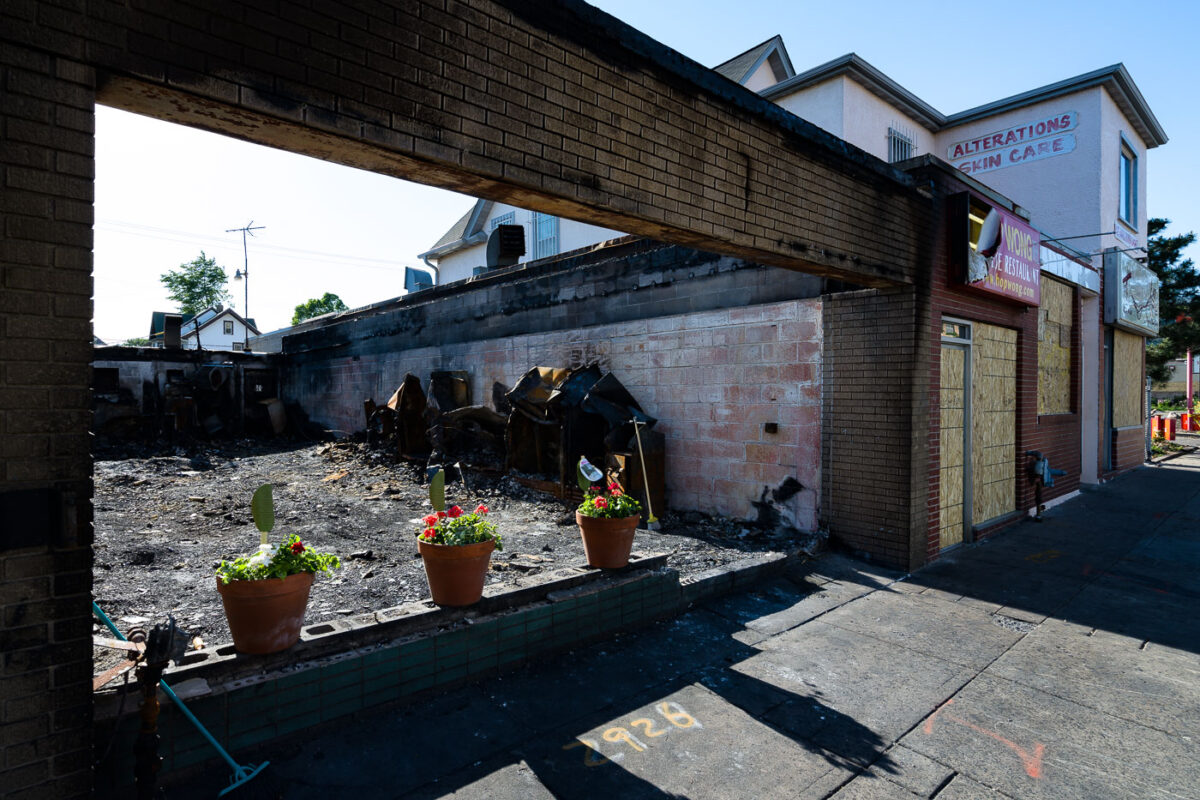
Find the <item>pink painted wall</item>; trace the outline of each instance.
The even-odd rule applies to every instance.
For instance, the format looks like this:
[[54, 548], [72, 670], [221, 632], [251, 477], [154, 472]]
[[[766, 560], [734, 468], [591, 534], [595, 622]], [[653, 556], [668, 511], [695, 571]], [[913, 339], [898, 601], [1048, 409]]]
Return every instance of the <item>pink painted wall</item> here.
[[[486, 402], [494, 380], [511, 387], [532, 366], [576, 366], [595, 361], [622, 381], [647, 412], [659, 419], [657, 429], [666, 436], [668, 505], [675, 509], [691, 509], [745, 518], [753, 516], [751, 501], [758, 499], [764, 486], [775, 487], [792, 476], [805, 487], [786, 506], [800, 530], [816, 530], [820, 481], [821, 301], [812, 299], [672, 316], [615, 324], [365, 356], [325, 360], [296, 368], [286, 381], [288, 400], [298, 402], [316, 421], [349, 433], [363, 428], [362, 399], [385, 402], [408, 371], [427, 381], [431, 370], [467, 370], [474, 402]], [[765, 433], [764, 424], [777, 423], [778, 433]]]

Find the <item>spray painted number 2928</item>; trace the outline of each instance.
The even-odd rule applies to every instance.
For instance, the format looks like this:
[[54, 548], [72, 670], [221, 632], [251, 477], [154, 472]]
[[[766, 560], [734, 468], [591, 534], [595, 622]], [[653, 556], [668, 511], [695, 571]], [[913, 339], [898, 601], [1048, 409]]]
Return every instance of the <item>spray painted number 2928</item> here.
[[[679, 704], [672, 701], [658, 704], [654, 709], [663, 720], [657, 720], [643, 717], [631, 720], [628, 728], [619, 726], [608, 728], [602, 734], [602, 738], [607, 742], [626, 746], [636, 753], [644, 752], [648, 747], [649, 740], [662, 736], [674, 729], [702, 728], [701, 723], [684, 710]], [[584, 746], [583, 764], [589, 768], [623, 760], [625, 754], [623, 749], [618, 749], [609, 756], [601, 754], [599, 744], [595, 739], [580, 738], [562, 746], [565, 751]], [[630, 732], [629, 728], [633, 728], [640, 732], [642, 739]]]

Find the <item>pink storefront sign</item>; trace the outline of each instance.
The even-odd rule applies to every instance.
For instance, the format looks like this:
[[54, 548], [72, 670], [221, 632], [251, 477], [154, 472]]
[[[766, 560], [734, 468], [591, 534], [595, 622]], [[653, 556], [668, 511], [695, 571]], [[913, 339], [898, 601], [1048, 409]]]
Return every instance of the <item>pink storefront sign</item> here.
[[988, 213], [975, 248], [968, 255], [967, 285], [974, 289], [1032, 306], [1040, 305], [1040, 233], [1012, 214], [994, 207]]

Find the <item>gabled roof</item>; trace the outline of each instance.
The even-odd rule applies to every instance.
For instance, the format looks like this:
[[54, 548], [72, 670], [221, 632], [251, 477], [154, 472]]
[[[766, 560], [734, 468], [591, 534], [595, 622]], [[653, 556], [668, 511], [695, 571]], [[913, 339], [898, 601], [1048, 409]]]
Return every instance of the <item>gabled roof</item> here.
[[[152, 340], [158, 337], [162, 337], [165, 325], [165, 316], [169, 314], [175, 314], [179, 312], [172, 312], [154, 311], [152, 314], [152, 319], [149, 337], [148, 338]], [[194, 315], [188, 314], [184, 314], [181, 321], [186, 324], [192, 320]]]
[[474, 245], [486, 242], [487, 234], [484, 227], [493, 205], [492, 201], [477, 200], [470, 210], [462, 217], [427, 251], [418, 255], [421, 259], [442, 257]]
[[[254, 335], [259, 333], [253, 318], [243, 318], [230, 308], [224, 308], [220, 311], [210, 306], [196, 315], [186, 314], [181, 315], [181, 336], [187, 336], [196, 333], [197, 329], [203, 329], [217, 320], [226, 316], [230, 316], [246, 325]], [[176, 312], [154, 311], [152, 315], [152, 320], [149, 340], [162, 339], [165, 325], [165, 316]]]
[[795, 74], [781, 36], [777, 35], [763, 43], [714, 67], [713, 70], [741, 85], [766, 61], [771, 60], [773, 68], [779, 80], [785, 80]]
[[224, 308], [219, 311], [214, 308], [208, 308], [201, 312], [188, 323], [184, 323], [183, 328], [188, 328], [190, 324], [190, 330], [183, 330], [181, 335], [186, 336], [194, 334], [227, 317], [231, 317], [248, 328], [250, 332], [256, 335], [260, 333], [255, 324], [253, 318], [243, 318], [231, 308]]
[[850, 53], [794, 76], [760, 92], [763, 97], [772, 100], [841, 75], [849, 76], [873, 94], [907, 114], [934, 133], [983, 118], [1098, 86], [1104, 87], [1150, 148], [1165, 144], [1169, 139], [1124, 66], [1120, 63], [950, 115], [943, 114], [904, 88], [856, 54]]

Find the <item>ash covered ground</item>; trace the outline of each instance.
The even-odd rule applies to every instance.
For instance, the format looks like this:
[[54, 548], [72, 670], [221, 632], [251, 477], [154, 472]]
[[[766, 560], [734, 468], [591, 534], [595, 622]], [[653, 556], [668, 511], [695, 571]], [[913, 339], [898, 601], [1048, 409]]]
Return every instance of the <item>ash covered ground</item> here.
[[[312, 590], [305, 624], [424, 599], [430, 595], [414, 537], [428, 508], [424, 469], [353, 441], [311, 443], [240, 440], [160, 450], [106, 447], [97, 452], [94, 472], [95, 538], [94, 597], [123, 631], [135, 625], [149, 627], [173, 614], [180, 625], [210, 647], [231, 641], [212, 573], [219, 562], [252, 551], [260, 540], [249, 509], [252, 492], [263, 483], [273, 483], [277, 522], [270, 541], [295, 532], [308, 545], [339, 554], [343, 568], [318, 578]], [[503, 536], [504, 550], [493, 554], [489, 583], [518, 583], [527, 574], [586, 563], [571, 505], [509, 479], [468, 470], [463, 481], [448, 469], [447, 501], [468, 508], [487, 503]], [[788, 549], [796, 544], [785, 534], [760, 530], [741, 521], [680, 512], [661, 514], [661, 531], [638, 530], [634, 550], [668, 553], [668, 564], [686, 576], [744, 558], [749, 554]]]

